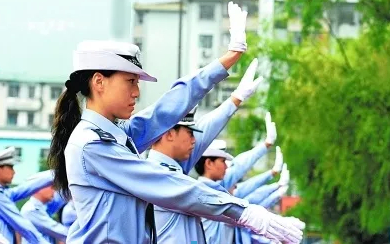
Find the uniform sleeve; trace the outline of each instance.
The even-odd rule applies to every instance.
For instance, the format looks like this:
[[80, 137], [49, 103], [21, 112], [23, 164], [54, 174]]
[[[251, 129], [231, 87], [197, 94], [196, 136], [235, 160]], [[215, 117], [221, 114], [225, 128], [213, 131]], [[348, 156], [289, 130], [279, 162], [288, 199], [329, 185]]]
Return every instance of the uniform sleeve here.
[[52, 185], [53, 181], [53, 175], [51, 171], [47, 171], [47, 172], [40, 174], [40, 176], [27, 181], [15, 187], [10, 188], [9, 191], [9, 196], [12, 201], [16, 202], [20, 200], [30, 196], [41, 189], [49, 186]]
[[136, 114], [131, 118], [120, 125], [125, 132], [130, 136], [131, 136], [139, 152], [143, 152], [164, 133], [180, 121], [213, 87], [217, 83], [225, 79], [228, 75], [227, 71], [217, 59], [214, 62], [199, 70], [194, 74], [181, 78], [174, 83], [171, 89], [162, 96], [157, 102]]
[[50, 216], [54, 214], [59, 211], [59, 209], [65, 205], [66, 204], [66, 200], [64, 200], [58, 192], [55, 192], [52, 200], [46, 204], [47, 206], [47, 212], [49, 215]]
[[236, 189], [233, 195], [239, 198], [243, 198], [247, 196], [254, 191], [265, 184], [270, 180], [273, 178], [272, 171], [267, 171], [267, 172], [257, 175], [243, 182], [238, 184]]
[[266, 154], [267, 148], [263, 142], [252, 149], [248, 151], [242, 153], [235, 157], [232, 161], [233, 166], [227, 169], [226, 173], [222, 181], [220, 181], [220, 184], [227, 189], [229, 189], [237, 183], [241, 178], [245, 176], [245, 175], [262, 156]]
[[229, 98], [219, 106], [219, 107], [200, 118], [198, 123], [195, 126], [203, 131], [203, 133], [194, 132], [195, 138], [195, 147], [191, 154], [189, 159], [185, 162], [181, 163], [181, 165], [185, 174], [188, 174], [190, 171], [200, 158], [205, 150], [206, 150], [213, 140], [215, 139], [225, 126], [231, 117], [235, 112], [237, 108], [233, 101]]
[[64, 208], [62, 214], [62, 224], [69, 227], [70, 226], [71, 226], [76, 219], [77, 218], [75, 209], [74, 208], [73, 202], [69, 202]]
[[255, 204], [259, 204], [262, 206], [263, 206], [261, 203], [277, 190], [279, 187], [280, 186], [276, 183], [268, 185], [266, 185], [259, 188], [254, 191], [250, 194], [245, 197], [244, 199], [248, 200], [250, 203]]
[[281, 199], [282, 195], [279, 191], [275, 191], [271, 194], [259, 204], [265, 208], [270, 208], [272, 207]]
[[212, 216], [216, 218], [221, 218], [223, 222], [227, 217], [234, 219], [238, 219], [241, 215], [244, 209], [249, 203], [245, 200], [236, 198], [228, 194], [211, 189], [202, 183], [188, 176], [178, 172], [167, 171], [165, 167], [156, 164], [136, 157], [129, 151], [125, 148], [114, 143], [107, 144], [100, 141], [95, 141], [84, 146], [83, 155], [83, 161], [84, 167], [89, 174], [97, 175], [103, 179], [90, 182], [92, 186], [102, 189], [113, 189], [107, 183], [107, 181], [128, 193], [145, 201], [165, 208], [178, 210], [202, 217]]
[[17, 232], [21, 234], [21, 236], [25, 238], [29, 243], [34, 244], [49, 244], [42, 236], [33, 225], [30, 221], [26, 219], [21, 216], [19, 211], [13, 202], [8, 199], [4, 194], [0, 194], [0, 214], [1, 218]]
[[46, 212], [38, 210], [39, 209], [30, 209], [26, 211], [22, 211], [22, 215], [26, 218], [31, 221], [31, 222], [38, 230], [39, 231], [45, 235], [51, 236], [57, 240], [65, 241], [67, 236], [68, 230], [69, 229], [51, 218]]

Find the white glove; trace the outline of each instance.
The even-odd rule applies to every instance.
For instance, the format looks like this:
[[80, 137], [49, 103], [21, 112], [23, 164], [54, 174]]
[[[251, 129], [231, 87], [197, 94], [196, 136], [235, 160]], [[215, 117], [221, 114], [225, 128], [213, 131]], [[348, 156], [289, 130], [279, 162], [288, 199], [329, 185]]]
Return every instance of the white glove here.
[[286, 164], [283, 164], [283, 168], [281, 174], [280, 173], [280, 178], [278, 182], [279, 185], [282, 186], [288, 185], [290, 178], [290, 174]]
[[281, 185], [281, 186], [277, 191], [278, 195], [280, 196], [284, 196], [286, 194], [289, 187], [288, 185]]
[[247, 50], [246, 35], [245, 31], [246, 23], [247, 11], [242, 11], [240, 7], [236, 4], [233, 4], [233, 2], [229, 2], [228, 5], [228, 12], [230, 23], [230, 32], [231, 36], [230, 41], [228, 48], [231, 51], [244, 52]]
[[1, 233], [0, 236], [0, 244], [9, 244], [9, 241], [6, 239], [5, 238]]
[[275, 163], [272, 169], [272, 171], [279, 173], [281, 172], [283, 165], [283, 155], [279, 146], [276, 147], [276, 152]]
[[250, 96], [254, 94], [259, 84], [263, 79], [262, 77], [258, 77], [255, 81], [254, 79], [257, 67], [258, 67], [258, 60], [256, 57], [251, 63], [246, 71], [239, 84], [237, 88], [233, 91], [231, 95], [236, 98], [242, 101], [242, 102], [249, 98]]
[[270, 144], [273, 145], [277, 137], [276, 126], [276, 124], [275, 123], [271, 121], [271, 114], [268, 112], [267, 111], [265, 118], [266, 126], [266, 130], [267, 136], [265, 142]]
[[279, 216], [267, 211], [265, 208], [259, 205], [250, 204], [244, 211], [239, 220], [238, 224], [250, 229], [256, 233], [264, 236], [278, 243], [285, 242], [294, 244], [297, 243], [297, 244], [301, 242], [303, 235], [302, 229], [306, 226], [303, 222], [296, 218], [286, 217]]

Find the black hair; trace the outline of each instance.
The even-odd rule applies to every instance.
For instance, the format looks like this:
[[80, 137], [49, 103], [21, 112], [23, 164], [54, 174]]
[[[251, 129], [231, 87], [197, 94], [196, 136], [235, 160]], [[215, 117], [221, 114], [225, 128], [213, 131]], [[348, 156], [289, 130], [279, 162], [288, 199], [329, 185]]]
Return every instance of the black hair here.
[[207, 158], [208, 159], [209, 159], [214, 162], [215, 160], [219, 158], [219, 157], [202, 156], [198, 161], [195, 166], [195, 169], [197, 173], [201, 176], [205, 173], [205, 169], [204, 166]]
[[81, 110], [79, 101], [76, 94], [79, 92], [86, 97], [90, 97], [91, 93], [89, 82], [95, 73], [99, 73], [106, 77], [113, 75], [117, 71], [106, 70], [102, 71], [96, 70], [84, 70], [71, 73], [69, 80], [65, 84], [67, 88], [60, 96], [57, 101], [52, 128], [52, 139], [47, 162], [50, 168], [54, 170], [54, 186], [65, 199], [70, 199], [70, 193], [67, 176], [64, 151], [70, 137], [74, 129], [81, 119]]

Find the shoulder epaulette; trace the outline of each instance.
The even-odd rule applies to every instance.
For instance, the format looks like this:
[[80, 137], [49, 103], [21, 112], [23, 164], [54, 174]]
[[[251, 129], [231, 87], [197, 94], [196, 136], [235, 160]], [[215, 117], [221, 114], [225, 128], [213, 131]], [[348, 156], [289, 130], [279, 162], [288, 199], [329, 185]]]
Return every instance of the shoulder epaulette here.
[[107, 132], [100, 129], [92, 129], [93, 131], [97, 133], [102, 141], [112, 142], [116, 142], [116, 140], [114, 136]]

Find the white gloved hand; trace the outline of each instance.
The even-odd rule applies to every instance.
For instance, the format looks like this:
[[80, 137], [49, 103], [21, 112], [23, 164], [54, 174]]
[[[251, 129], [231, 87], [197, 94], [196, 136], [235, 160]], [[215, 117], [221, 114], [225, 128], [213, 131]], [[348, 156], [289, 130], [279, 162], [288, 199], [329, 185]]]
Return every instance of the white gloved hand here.
[[276, 126], [276, 125], [271, 119], [271, 114], [268, 112], [267, 111], [265, 118], [266, 126], [266, 130], [267, 136], [265, 142], [269, 144], [273, 145], [277, 137]]
[[1, 233], [0, 236], [0, 244], [9, 244], [9, 241], [6, 239], [5, 238]]
[[233, 4], [233, 2], [229, 2], [228, 5], [228, 12], [230, 23], [230, 30], [229, 30], [231, 35], [230, 42], [228, 48], [229, 51], [245, 52], [247, 49], [246, 36], [245, 29], [246, 25], [247, 11], [242, 11], [240, 7], [236, 4]]
[[280, 196], [284, 196], [286, 194], [289, 187], [288, 185], [281, 185], [281, 186], [277, 191], [278, 195]]
[[305, 226], [303, 222], [296, 218], [279, 216], [267, 211], [265, 208], [259, 205], [250, 204], [244, 211], [239, 220], [238, 224], [250, 229], [256, 233], [264, 236], [278, 243], [285, 242], [294, 244], [297, 243], [297, 244], [301, 242], [303, 235], [302, 229], [303, 230]]
[[281, 174], [280, 173], [280, 178], [278, 182], [279, 185], [282, 186], [288, 185], [290, 178], [290, 174], [286, 164], [283, 164], [283, 168]]
[[283, 155], [281, 151], [281, 149], [278, 145], [276, 148], [276, 152], [275, 163], [272, 169], [272, 171], [279, 173], [281, 172], [283, 165]]
[[262, 77], [258, 77], [255, 81], [254, 79], [255, 75], [258, 65], [258, 60], [256, 57], [251, 63], [246, 71], [239, 84], [237, 88], [233, 91], [231, 95], [236, 98], [242, 101], [242, 102], [249, 98], [250, 96], [254, 94], [259, 84], [263, 79]]

